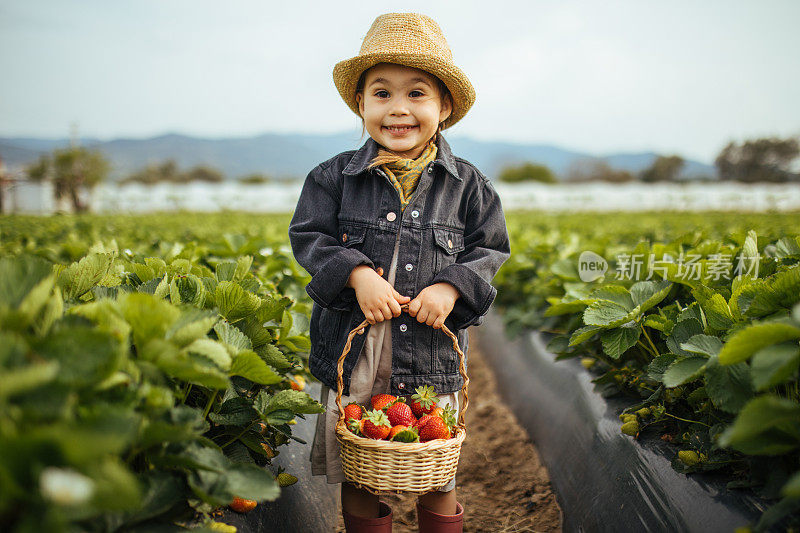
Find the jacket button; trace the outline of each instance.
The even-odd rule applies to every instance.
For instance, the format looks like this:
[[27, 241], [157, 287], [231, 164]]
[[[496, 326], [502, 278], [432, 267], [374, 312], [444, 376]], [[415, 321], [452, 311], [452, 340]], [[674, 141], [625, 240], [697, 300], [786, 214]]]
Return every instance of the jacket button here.
[[449, 248], [452, 248], [453, 246], [452, 240], [450, 239], [448, 239], [447, 243]]
[[405, 383], [399, 383], [398, 386], [399, 389], [405, 389]]
[[433, 164], [429, 165], [428, 169], [428, 173], [433, 173], [433, 165], [431, 165]]
[[347, 242], [348, 236], [345, 232], [342, 237], [342, 241], [345, 242]]
[[411, 216], [414, 218], [418, 218], [419, 216], [419, 212], [418, 210], [414, 210], [411, 212]]
[[401, 324], [399, 327], [400, 331], [402, 332], [406, 332], [407, 330], [407, 325], [405, 324]]
[[387, 220], [391, 222], [395, 220], [397, 215], [393, 212], [389, 212], [386, 216]]
[[405, 269], [408, 271], [412, 271], [413, 269], [413, 265], [409, 263], [405, 265]]

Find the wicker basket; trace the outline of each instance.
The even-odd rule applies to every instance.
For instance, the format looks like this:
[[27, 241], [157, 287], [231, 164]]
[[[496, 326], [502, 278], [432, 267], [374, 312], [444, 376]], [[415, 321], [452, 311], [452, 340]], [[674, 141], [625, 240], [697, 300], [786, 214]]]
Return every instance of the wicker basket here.
[[446, 440], [438, 439], [422, 443], [406, 443], [371, 439], [355, 435], [347, 428], [341, 401], [343, 386], [342, 372], [345, 358], [350, 350], [353, 336], [363, 333], [368, 324], [366, 320], [351, 331], [337, 365], [337, 394], [336, 401], [339, 411], [339, 419], [335, 428], [337, 438], [341, 447], [340, 453], [344, 475], [348, 481], [374, 494], [403, 492], [421, 494], [435, 490], [447, 484], [455, 476], [461, 447], [466, 435], [464, 416], [469, 402], [467, 391], [469, 380], [466, 374], [464, 353], [459, 347], [457, 338], [444, 324], [441, 329], [453, 340], [453, 346], [459, 357], [459, 370], [463, 380], [462, 394], [464, 398], [463, 407], [459, 410], [458, 421], [452, 438]]

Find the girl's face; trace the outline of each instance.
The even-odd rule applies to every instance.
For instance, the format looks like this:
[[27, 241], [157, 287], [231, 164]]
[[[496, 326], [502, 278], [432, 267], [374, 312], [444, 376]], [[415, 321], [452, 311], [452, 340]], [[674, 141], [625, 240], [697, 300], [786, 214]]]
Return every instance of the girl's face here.
[[439, 124], [450, 116], [453, 108], [448, 97], [443, 103], [438, 87], [436, 78], [423, 70], [391, 63], [380, 63], [367, 71], [363, 91], [356, 94], [360, 112], [364, 120], [366, 130], [375, 141], [387, 149], [397, 153], [402, 157], [413, 159], [420, 155], [428, 142], [435, 133]]

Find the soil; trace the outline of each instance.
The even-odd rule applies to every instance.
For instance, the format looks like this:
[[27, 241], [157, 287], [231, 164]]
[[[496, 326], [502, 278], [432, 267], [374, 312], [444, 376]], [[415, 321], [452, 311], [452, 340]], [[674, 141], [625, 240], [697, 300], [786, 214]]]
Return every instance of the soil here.
[[[456, 481], [457, 500], [464, 506], [464, 532], [562, 532], [562, 513], [551, 486], [548, 474], [531, 439], [499, 397], [495, 377], [478, 350], [474, 337], [481, 334], [472, 330], [469, 357], [469, 405], [466, 415], [467, 438], [462, 446]], [[394, 509], [394, 533], [416, 533], [416, 497], [412, 495], [386, 495], [381, 497]], [[345, 532], [340, 515], [337, 532]]]

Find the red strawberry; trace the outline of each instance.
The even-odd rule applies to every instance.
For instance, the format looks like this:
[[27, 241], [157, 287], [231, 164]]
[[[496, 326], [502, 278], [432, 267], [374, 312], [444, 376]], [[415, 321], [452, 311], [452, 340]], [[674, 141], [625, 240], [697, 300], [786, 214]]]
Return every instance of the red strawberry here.
[[238, 497], [234, 497], [233, 501], [229, 504], [230, 508], [237, 512], [242, 513], [246, 513], [252, 510], [257, 506], [257, 502], [255, 500], [251, 500], [243, 499]]
[[416, 388], [416, 393], [411, 396], [411, 401], [410, 405], [415, 416], [419, 417], [425, 414], [429, 414], [431, 410], [435, 407], [438, 398], [432, 386], [422, 386]]
[[386, 412], [390, 422], [394, 426], [398, 425], [411, 426], [416, 420], [410, 407], [406, 404], [401, 402], [397, 402], [388, 408]]
[[384, 410], [390, 406], [399, 399], [395, 396], [387, 394], [379, 394], [371, 397], [371, 404], [373, 409], [380, 410]]
[[391, 425], [387, 416], [383, 411], [377, 409], [369, 411], [364, 415], [363, 424], [361, 430], [364, 436], [370, 438], [379, 440], [384, 439], [388, 436], [391, 429]]
[[412, 426], [420, 430], [432, 419], [432, 415], [424, 415]]
[[449, 439], [451, 436], [450, 429], [443, 419], [440, 417], [431, 417], [427, 423], [419, 430], [420, 441], [425, 442], [436, 439]]
[[360, 420], [362, 417], [362, 407], [354, 402], [350, 402], [344, 409], [344, 414], [346, 419], [351, 419]]

